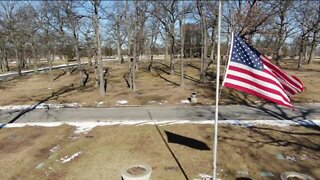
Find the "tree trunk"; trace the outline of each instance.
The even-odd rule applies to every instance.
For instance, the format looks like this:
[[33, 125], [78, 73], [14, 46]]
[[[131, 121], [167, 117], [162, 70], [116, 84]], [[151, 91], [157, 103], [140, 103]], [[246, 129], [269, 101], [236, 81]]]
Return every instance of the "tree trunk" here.
[[[303, 61], [307, 61], [308, 57], [308, 50], [309, 48], [307, 43], [305, 42], [304, 50], [304, 54]], [[307, 39], [304, 41], [308, 41], [308, 37]]]
[[92, 48], [90, 43], [88, 43], [87, 53], [88, 63], [91, 68], [92, 65]]
[[150, 46], [150, 63], [148, 67], [149, 72], [153, 71], [153, 53], [154, 43], [154, 39], [153, 41], [155, 34], [154, 36], [154, 32], [152, 32]]
[[22, 68], [27, 68], [27, 64], [25, 56], [25, 49], [23, 46], [21, 56]]
[[204, 15], [204, 11], [202, 7], [201, 8], [201, 39], [202, 43], [201, 50], [201, 61], [200, 78], [201, 82], [204, 82], [206, 70], [207, 68], [206, 62], [207, 56], [207, 38], [206, 23], [206, 19]]
[[8, 53], [6, 48], [4, 48], [4, 54], [3, 65], [6, 72], [9, 71], [10, 71], [8, 60]]
[[4, 67], [3, 57], [2, 59], [1, 57], [0, 62], [0, 72], [5, 72]]
[[130, 54], [129, 56], [128, 64], [129, 66], [129, 81], [128, 79], [129, 83], [129, 88], [132, 89], [132, 69], [133, 69], [132, 65], [133, 61], [133, 58]]
[[37, 75], [38, 73], [38, 63], [36, 55], [35, 49], [33, 45], [31, 45], [32, 56], [33, 60], [34, 71]]
[[181, 42], [180, 63], [180, 75], [181, 73], [180, 80], [180, 86], [183, 87], [184, 87], [184, 61], [183, 63], [184, 55], [184, 31], [183, 27], [184, 23], [185, 9], [185, 1], [183, 1], [182, 8], [182, 13], [180, 21], [180, 26]]
[[312, 64], [314, 60], [315, 56], [315, 53], [317, 45], [317, 41], [319, 38], [318, 36], [319, 32], [318, 30], [318, 32], [314, 32], [313, 34], [313, 38], [311, 44], [310, 53], [308, 61], [308, 64]]
[[77, 63], [77, 68], [79, 72], [80, 82], [80, 86], [84, 86], [84, 82], [82, 76], [83, 78], [82, 73], [82, 68], [81, 61], [80, 57], [79, 52], [78, 42], [76, 42], [74, 48], [75, 56]]
[[94, 15], [95, 33], [97, 48], [98, 67], [99, 71], [99, 88], [100, 96], [105, 96], [106, 90], [104, 87], [105, 82], [104, 81], [102, 60], [101, 51], [100, 31], [100, 25], [98, 13], [99, 7], [99, 2], [100, 1], [96, 0], [94, 2], [94, 10], [95, 14]]
[[285, 25], [286, 21], [285, 23], [286, 10], [283, 9], [280, 13], [280, 17], [279, 15], [280, 21], [280, 26], [278, 32], [278, 39], [276, 53], [275, 62], [276, 60], [276, 65], [280, 66], [280, 62], [282, 61], [283, 51], [283, 45], [285, 41]]
[[51, 54], [51, 50], [49, 48], [48, 54], [46, 56], [47, 62], [49, 66], [49, 71], [50, 79], [53, 81], [52, 66]]
[[168, 40], [168, 36], [166, 32], [165, 39], [165, 61], [167, 61], [168, 57], [169, 45]]
[[133, 47], [133, 62], [131, 64], [131, 88], [134, 92], [136, 89], [136, 75], [135, 73], [136, 69], [137, 55], [136, 51], [137, 47], [137, 39], [135, 36]]
[[[210, 60], [213, 64], [214, 62], [214, 58], [215, 60], [214, 55], [215, 50], [214, 52], [215, 46], [215, 29], [214, 27], [211, 35], [211, 42], [212, 40], [211, 47]], [[230, 48], [230, 43], [229, 45], [230, 41], [228, 40], [228, 49]], [[228, 38], [229, 39], [230, 39], [229, 36], [231, 35], [228, 35]]]
[[175, 43], [174, 36], [171, 36], [171, 46], [170, 61], [170, 75], [174, 75], [174, 62], [173, 64], [174, 58], [174, 53], [175, 55], [174, 50], [174, 45]]
[[174, 24], [175, 23], [171, 22], [170, 27], [171, 46], [170, 61], [170, 75], [174, 75], [174, 69], [175, 71], [173, 60], [174, 62], [174, 57], [175, 51], [174, 53], [175, 39]]
[[117, 53], [118, 59], [121, 64], [124, 63], [123, 58], [121, 52], [121, 43], [120, 28], [120, 19], [118, 16], [116, 22], [116, 26], [117, 42]]
[[[4, 72], [5, 71], [4, 68], [4, 59], [3, 61], [4, 57], [1, 57], [0, 58], [0, 72]], [[1, 54], [3, 54], [0, 48], [0, 57], [1, 56]]]
[[[128, 53], [127, 51], [128, 59], [131, 53], [131, 34], [129, 22], [129, 19], [127, 15], [128, 9], [128, 0], [126, 0], [125, 3], [125, 16], [126, 28], [128, 40]], [[127, 60], [130, 61], [130, 60], [131, 59]]]
[[15, 49], [16, 65], [17, 63], [18, 72], [17, 70], [18, 76], [22, 76], [21, 67], [21, 56], [19, 56], [18, 51], [18, 49]]
[[302, 65], [303, 54], [304, 44], [304, 39], [302, 36], [300, 42], [299, 54], [299, 58], [298, 65], [297, 69], [300, 70]]

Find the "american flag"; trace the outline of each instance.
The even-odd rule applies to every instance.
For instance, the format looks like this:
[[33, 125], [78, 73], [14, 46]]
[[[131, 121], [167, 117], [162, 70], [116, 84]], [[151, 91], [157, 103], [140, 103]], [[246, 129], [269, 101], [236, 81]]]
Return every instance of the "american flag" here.
[[231, 48], [231, 59], [228, 65], [226, 73], [226, 77], [223, 84], [226, 87], [233, 88], [265, 99], [281, 105], [293, 108], [293, 106], [290, 102], [289, 96], [293, 95], [304, 90], [304, 86], [301, 81], [297, 78], [288, 74], [280, 69], [280, 68], [272, 64], [270, 60], [265, 56], [261, 54], [255, 49], [249, 45], [243, 40], [239, 36], [234, 36]]

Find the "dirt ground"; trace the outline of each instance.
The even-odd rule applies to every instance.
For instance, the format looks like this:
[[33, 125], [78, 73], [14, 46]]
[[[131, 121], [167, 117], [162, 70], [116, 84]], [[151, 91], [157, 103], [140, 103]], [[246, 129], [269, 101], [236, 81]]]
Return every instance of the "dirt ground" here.
[[[0, 165], [0, 179], [104, 179], [115, 180], [121, 177], [120, 170], [130, 164], [139, 163], [148, 163], [152, 168], [152, 180], [165, 179], [176, 180], [185, 179], [184, 175], [163, 141], [155, 126], [148, 125], [136, 126], [105, 126], [97, 127], [85, 134], [74, 134], [75, 127], [64, 125], [56, 127], [36, 127], [8, 128], [0, 129]], [[218, 176], [224, 180], [235, 179], [238, 175], [238, 171], [248, 171], [252, 179], [279, 179], [280, 174], [285, 171], [295, 171], [310, 175], [316, 178], [320, 178], [320, 156], [319, 152], [320, 136], [319, 129], [310, 127], [289, 127], [283, 128], [268, 126], [249, 127], [229, 126], [225, 125], [219, 127], [218, 168]], [[212, 125], [167, 125], [159, 127], [160, 131], [189, 179], [201, 179], [199, 174], [212, 174], [212, 158], [213, 130]], [[271, 172], [274, 177], [261, 177], [261, 172]], [[67, 157], [77, 154], [72, 160], [66, 161]], [[278, 158], [280, 154], [284, 159]]]
[[[154, 63], [154, 71], [150, 72], [147, 69], [149, 62], [140, 62], [137, 74], [137, 91], [130, 90], [127, 83], [128, 77], [128, 63], [120, 64], [117, 62], [104, 62], [104, 66], [110, 68], [110, 75], [108, 76], [107, 93], [106, 97], [100, 97], [98, 93], [98, 88], [95, 83], [94, 67], [85, 66], [90, 73], [88, 82], [85, 87], [80, 87], [78, 70], [74, 70], [71, 75], [67, 75], [64, 70], [53, 70], [53, 81], [48, 73], [44, 73], [25, 76], [11, 80], [0, 82], [0, 105], [8, 105], [33, 104], [44, 101], [47, 103], [77, 103], [85, 107], [107, 107], [119, 105], [118, 101], [123, 100], [127, 100], [127, 105], [154, 105], [158, 106], [165, 105], [184, 105], [180, 100], [187, 100], [193, 91], [198, 94], [198, 105], [210, 105], [214, 104], [215, 90], [215, 66], [211, 65], [207, 75], [206, 83], [200, 83], [199, 74], [200, 61], [196, 59], [190, 60], [185, 60], [185, 88], [180, 88], [180, 66], [178, 60], [176, 63], [176, 75], [170, 76], [169, 62], [165, 62], [161, 60]], [[290, 63], [288, 64], [283, 64], [283, 68], [291, 74], [295, 75], [300, 78], [306, 87], [306, 91], [300, 94], [295, 95], [292, 99], [293, 102], [320, 102], [320, 96], [316, 93], [320, 87], [320, 78], [318, 74], [320, 70], [320, 64], [308, 65], [304, 65], [301, 71], [297, 71], [294, 64]], [[223, 87], [220, 104], [234, 104], [255, 103], [263, 101], [263, 100], [235, 91]], [[221, 78], [223, 77], [224, 69], [223, 65], [222, 72]]]

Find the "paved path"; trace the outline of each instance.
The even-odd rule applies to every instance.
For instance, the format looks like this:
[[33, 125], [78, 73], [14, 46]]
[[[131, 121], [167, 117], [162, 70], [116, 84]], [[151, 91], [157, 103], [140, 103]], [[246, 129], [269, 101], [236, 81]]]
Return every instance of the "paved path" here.
[[[5, 80], [9, 80], [14, 78], [18, 76], [18, 72], [15, 72], [11, 71], [9, 72], [5, 72], [7, 73], [0, 74], [0, 81]], [[31, 70], [25, 70], [21, 71], [22, 75], [34, 74], [34, 69], [29, 69]], [[52, 69], [63, 69], [67, 67], [67, 65], [66, 64], [62, 64], [60, 65], [52, 66]], [[38, 68], [38, 72], [47, 71], [51, 68], [49, 67], [41, 67], [43, 68]], [[69, 67], [74, 67], [78, 65], [77, 63], [71, 63], [70, 62]], [[105, 62], [110, 61], [115, 61], [115, 59], [110, 59], [104, 59], [101, 61]], [[88, 64], [88, 62], [83, 62], [80, 64], [84, 65]]]
[[[8, 73], [0, 74], [0, 81], [4, 80], [8, 80], [18, 76], [18, 72], [6, 72]], [[34, 73], [34, 69], [29, 69], [31, 70], [25, 70], [21, 71], [22, 75], [25, 75]], [[61, 64], [63, 65], [52, 66], [52, 69], [62, 69], [67, 67], [67, 65], [65, 64]], [[43, 68], [38, 68], [39, 73], [40, 72], [43, 71], [47, 71], [51, 68], [49, 67], [41, 67]], [[77, 63], [73, 63], [69, 64], [69, 67], [72, 67], [77, 66]], [[81, 64], [85, 64], [87, 63], [83, 63]]]
[[[78, 121], [78, 122], [85, 121], [104, 121], [139, 120], [151, 120], [151, 118], [158, 121], [171, 120], [189, 120], [193, 121], [210, 120], [214, 119], [214, 106], [186, 106], [184, 107], [125, 107], [103, 108], [58, 108], [44, 109], [22, 110], [0, 110], [0, 123], [17, 122], [23, 123], [28, 122], [55, 122]], [[269, 105], [261, 107], [251, 107], [243, 105], [234, 105], [220, 106], [219, 115], [219, 120], [272, 120], [276, 119], [297, 120], [303, 120], [305, 119], [320, 120], [320, 104], [301, 104], [296, 106], [296, 111], [286, 108], [280, 108], [276, 106]]]

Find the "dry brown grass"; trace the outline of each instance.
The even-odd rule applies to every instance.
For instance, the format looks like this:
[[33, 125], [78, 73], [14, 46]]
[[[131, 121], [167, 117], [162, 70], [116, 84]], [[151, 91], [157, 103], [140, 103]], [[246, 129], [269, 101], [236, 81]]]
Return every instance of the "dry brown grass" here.
[[[210, 105], [214, 104], [215, 90], [215, 78], [209, 78], [210, 74], [215, 74], [215, 65], [210, 66], [209, 72], [205, 83], [200, 83], [199, 74], [200, 61], [195, 59], [185, 61], [185, 84], [184, 89], [180, 87], [179, 63], [176, 61], [176, 76], [170, 76], [169, 71], [168, 62], [158, 61], [154, 64], [154, 72], [147, 71], [148, 62], [141, 62], [137, 74], [137, 91], [133, 91], [128, 88], [126, 81], [128, 74], [128, 64], [120, 64], [117, 62], [105, 62], [105, 67], [109, 67], [111, 71], [108, 78], [107, 93], [106, 97], [100, 97], [98, 93], [98, 88], [95, 84], [94, 68], [86, 66], [86, 68], [90, 73], [89, 80], [86, 87], [79, 87], [79, 75], [76, 70], [70, 75], [64, 74], [64, 70], [53, 70], [54, 81], [51, 80], [49, 74], [36, 74], [29, 76], [25, 76], [1, 83], [0, 86], [0, 105], [21, 104], [34, 104], [49, 97], [48, 103], [78, 103], [84, 106], [96, 107], [98, 102], [104, 102], [103, 106], [109, 107], [116, 105], [118, 100], [128, 100], [128, 105], [179, 105], [181, 100], [185, 100], [190, 97], [191, 92], [198, 92], [198, 105]], [[297, 71], [291, 62], [291, 64], [284, 64], [283, 66], [289, 73], [301, 78], [306, 87], [306, 91], [293, 97], [293, 102], [320, 102], [320, 97], [317, 92], [320, 87], [320, 79], [317, 75], [320, 70], [320, 64], [309, 65], [305, 65], [301, 71]], [[248, 102], [262, 101], [262, 100], [252, 96], [225, 88], [223, 88], [221, 96], [221, 104], [242, 104]]]
[[[64, 125], [59, 127], [47, 128], [40, 127], [6, 128], [0, 130], [0, 165], [0, 179], [120, 179], [120, 172], [122, 168], [130, 164], [143, 162], [151, 165], [153, 170], [152, 179], [170, 179], [174, 180], [185, 179], [177, 164], [166, 147], [155, 127], [150, 125], [138, 126], [109, 126], [97, 127], [87, 134], [74, 134], [75, 127]], [[293, 127], [281, 128], [265, 126], [246, 128], [234, 126], [220, 126], [219, 137], [218, 172], [221, 179], [234, 179], [239, 171], [248, 171], [253, 179], [262, 179], [260, 172], [267, 171], [271, 172], [276, 176], [272, 179], [278, 179], [282, 171], [296, 171], [320, 178], [320, 161], [319, 148], [320, 140], [319, 131], [311, 128], [299, 127]], [[186, 141], [179, 143], [168, 143], [189, 179], [198, 178], [199, 173], [212, 174], [212, 150], [200, 150], [198, 146], [189, 147], [185, 145]], [[213, 129], [211, 125], [172, 125], [159, 127], [167, 142], [166, 131], [202, 142], [212, 149]], [[61, 158], [81, 151], [79, 156], [71, 161], [63, 164]], [[294, 156], [297, 161], [279, 160], [276, 156], [279, 152], [286, 156]], [[49, 151], [55, 146], [59, 147], [56, 152]], [[43, 167], [36, 168], [40, 163], [44, 163]]]

